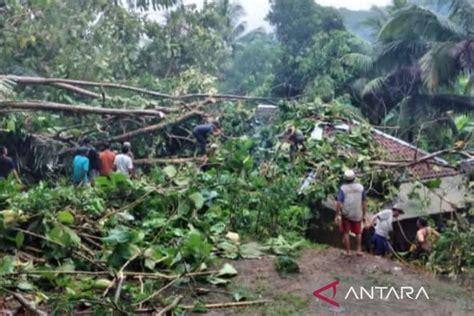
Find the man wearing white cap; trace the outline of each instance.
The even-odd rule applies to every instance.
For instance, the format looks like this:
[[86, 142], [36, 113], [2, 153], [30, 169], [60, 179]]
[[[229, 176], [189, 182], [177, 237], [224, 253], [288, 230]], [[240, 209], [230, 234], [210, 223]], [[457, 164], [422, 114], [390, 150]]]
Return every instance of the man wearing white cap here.
[[390, 239], [390, 234], [393, 229], [392, 224], [394, 219], [397, 219], [399, 216], [404, 214], [403, 205], [397, 202], [391, 209], [386, 209], [374, 215], [372, 221], [372, 225], [375, 226], [375, 232], [372, 238], [375, 248], [375, 256], [383, 256], [389, 253], [390, 248], [388, 240]]
[[337, 198], [335, 223], [339, 225], [340, 230], [343, 234], [343, 242], [347, 255], [350, 256], [350, 242], [349, 233], [351, 232], [356, 235], [356, 244], [357, 250], [356, 254], [361, 257], [362, 253], [361, 249], [362, 239], [362, 221], [365, 219], [367, 211], [366, 196], [364, 188], [361, 184], [355, 182], [356, 178], [355, 174], [353, 170], [347, 170], [344, 174], [344, 182], [339, 191]]

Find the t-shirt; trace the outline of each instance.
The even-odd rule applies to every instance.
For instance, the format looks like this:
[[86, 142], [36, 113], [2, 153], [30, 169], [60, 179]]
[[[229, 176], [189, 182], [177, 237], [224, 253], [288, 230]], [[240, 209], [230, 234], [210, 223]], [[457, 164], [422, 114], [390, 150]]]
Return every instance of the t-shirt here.
[[73, 164], [73, 182], [77, 184], [83, 181], [83, 183], [87, 183], [88, 179], [87, 174], [89, 170], [89, 160], [86, 156], [78, 155], [74, 157]]
[[15, 169], [15, 165], [12, 158], [4, 156], [0, 156], [0, 178], [7, 178], [10, 173], [11, 172]]
[[133, 163], [131, 158], [127, 155], [122, 153], [123, 154], [119, 154], [115, 157], [114, 164], [117, 168], [117, 172], [124, 174], [128, 176], [130, 172], [133, 168]]
[[201, 125], [197, 125], [193, 130], [194, 133], [197, 134], [201, 135], [204, 137], [206, 137], [215, 130], [217, 129], [215, 125], [213, 124], [203, 124]]
[[113, 170], [114, 162], [116, 154], [110, 150], [106, 150], [102, 152], [101, 152], [99, 156], [100, 162], [100, 167], [99, 171], [101, 176], [106, 176], [112, 172]]
[[375, 233], [380, 236], [387, 238], [389, 238], [390, 233], [392, 230], [393, 215], [393, 211], [391, 209], [387, 209], [382, 211], [375, 215], [376, 219], [377, 217], [377, 222], [375, 228]]
[[342, 185], [338, 194], [337, 199], [338, 202], [342, 203], [342, 215], [347, 219], [353, 221], [361, 221], [363, 214], [363, 209], [362, 205], [366, 198], [366, 195], [364, 191], [364, 187], [358, 183], [351, 183]]

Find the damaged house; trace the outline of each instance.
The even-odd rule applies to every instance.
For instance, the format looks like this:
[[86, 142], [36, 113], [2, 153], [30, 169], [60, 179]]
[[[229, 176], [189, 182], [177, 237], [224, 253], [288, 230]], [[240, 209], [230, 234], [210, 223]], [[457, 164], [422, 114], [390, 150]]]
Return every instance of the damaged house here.
[[[451, 166], [447, 162], [416, 147], [404, 141], [376, 129], [372, 129], [373, 138], [386, 154], [385, 159], [392, 162], [404, 162], [407, 166], [403, 172], [395, 171], [393, 175], [401, 180], [398, 194], [392, 203], [403, 203], [406, 212], [393, 225], [392, 244], [398, 251], [405, 251], [415, 239], [416, 231], [416, 222], [419, 217], [431, 218], [438, 228], [442, 228], [448, 219], [453, 218], [456, 212], [465, 208], [466, 188], [465, 174]], [[337, 228], [333, 223], [335, 215], [335, 197], [330, 197], [318, 211], [319, 217], [314, 219], [307, 232], [309, 238], [317, 242], [331, 244], [337, 246], [342, 246], [341, 236]], [[349, 133], [351, 128], [347, 123], [336, 126], [332, 125], [317, 126], [313, 132], [313, 138], [330, 137], [335, 133]], [[364, 238], [367, 242], [368, 236]]]

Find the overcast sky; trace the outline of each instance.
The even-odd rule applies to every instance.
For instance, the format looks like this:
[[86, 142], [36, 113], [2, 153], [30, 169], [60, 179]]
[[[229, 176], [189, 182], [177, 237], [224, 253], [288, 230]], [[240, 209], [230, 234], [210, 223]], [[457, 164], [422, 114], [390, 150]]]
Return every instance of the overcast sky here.
[[[251, 29], [265, 25], [266, 25], [264, 19], [268, 12], [270, 7], [268, 0], [237, 0], [237, 2], [240, 2], [245, 8], [247, 15], [246, 19], [249, 25], [249, 29]], [[373, 5], [382, 6], [389, 4], [392, 0], [317, 0], [315, 1], [321, 5], [339, 7], [337, 8], [343, 7], [355, 10], [368, 9]], [[198, 4], [198, 6], [202, 5], [203, 0], [184, 0], [185, 3], [189, 4], [193, 3]]]

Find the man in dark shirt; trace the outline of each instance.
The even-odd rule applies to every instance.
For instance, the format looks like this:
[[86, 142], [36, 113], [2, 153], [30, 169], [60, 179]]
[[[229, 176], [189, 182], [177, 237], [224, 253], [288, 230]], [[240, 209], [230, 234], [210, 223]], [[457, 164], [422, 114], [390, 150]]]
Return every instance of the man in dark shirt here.
[[11, 172], [13, 174], [19, 183], [21, 183], [21, 181], [17, 172], [16, 169], [15, 165], [12, 158], [8, 157], [8, 151], [6, 147], [4, 146], [0, 146], [0, 178], [7, 178]]
[[220, 133], [220, 127], [218, 122], [213, 122], [209, 124], [205, 124], [197, 125], [193, 130], [193, 135], [196, 141], [198, 152], [201, 156], [206, 154], [206, 146], [208, 138], [210, 134], [217, 135], [221, 134]]
[[100, 160], [99, 155], [96, 149], [94, 148], [89, 139], [86, 138], [84, 141], [84, 145], [88, 150], [87, 158], [89, 159], [89, 166], [88, 177], [91, 184], [93, 187], [95, 184], [95, 179], [99, 171], [100, 167]]

